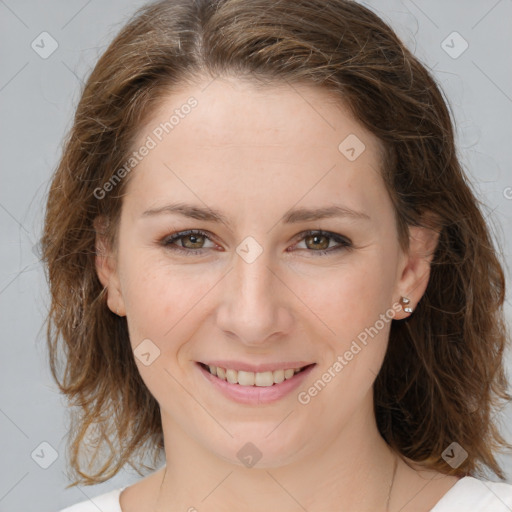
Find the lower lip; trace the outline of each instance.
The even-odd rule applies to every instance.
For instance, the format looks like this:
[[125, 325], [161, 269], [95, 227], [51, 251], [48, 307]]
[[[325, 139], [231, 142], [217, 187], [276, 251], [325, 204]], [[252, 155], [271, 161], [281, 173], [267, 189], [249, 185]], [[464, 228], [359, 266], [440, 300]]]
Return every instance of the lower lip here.
[[272, 403], [284, 397], [300, 386], [304, 380], [312, 370], [316, 364], [312, 364], [302, 371], [296, 374], [291, 378], [284, 381], [278, 384], [263, 387], [255, 386], [244, 386], [237, 384], [232, 384], [213, 375], [197, 363], [198, 368], [208, 381], [213, 385], [226, 397], [239, 403], [254, 405]]

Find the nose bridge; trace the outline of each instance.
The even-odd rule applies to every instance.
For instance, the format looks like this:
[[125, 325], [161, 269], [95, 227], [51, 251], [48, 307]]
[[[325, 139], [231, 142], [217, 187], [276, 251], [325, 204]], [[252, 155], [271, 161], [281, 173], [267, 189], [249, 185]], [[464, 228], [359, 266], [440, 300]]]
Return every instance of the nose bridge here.
[[233, 305], [240, 305], [242, 309], [240, 312], [247, 315], [252, 309], [255, 314], [262, 314], [264, 309], [269, 311], [273, 309], [271, 290], [275, 290], [275, 283], [271, 282], [275, 279], [269, 268], [270, 264], [268, 253], [264, 251], [253, 259], [246, 259], [238, 254], [234, 260], [233, 285], [232, 289], [235, 290], [236, 303]]
[[271, 270], [272, 266], [268, 252], [262, 250], [255, 253], [255, 246], [251, 246], [251, 240], [248, 245], [240, 244], [233, 260], [233, 270], [228, 274], [221, 309], [218, 318], [219, 327], [234, 334], [244, 342], [248, 344], [257, 344], [262, 343], [274, 333], [283, 330], [285, 326], [281, 325], [286, 315], [280, 303], [281, 294], [278, 290], [279, 286], [278, 281]]

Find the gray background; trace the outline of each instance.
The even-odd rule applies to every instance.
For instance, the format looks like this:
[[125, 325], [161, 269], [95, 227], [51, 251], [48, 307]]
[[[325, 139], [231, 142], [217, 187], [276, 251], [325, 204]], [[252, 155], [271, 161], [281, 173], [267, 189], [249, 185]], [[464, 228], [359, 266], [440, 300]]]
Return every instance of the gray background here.
[[[45, 198], [50, 177], [59, 159], [62, 140], [71, 123], [82, 81], [106, 46], [129, 16], [143, 1], [55, 0], [47, 2], [0, 0], [1, 67], [0, 72], [1, 165], [0, 212], [0, 331], [2, 335], [2, 352], [0, 378], [0, 511], [51, 512], [118, 487], [130, 484], [140, 478], [131, 468], [110, 481], [95, 487], [63, 488], [69, 483], [65, 475], [65, 440], [67, 421], [65, 404], [49, 374], [46, 352], [44, 322], [48, 304], [47, 286], [35, 246], [40, 235]], [[393, 26], [400, 36], [422, 61], [433, 70], [450, 104], [456, 124], [460, 155], [478, 196], [487, 205], [485, 212], [492, 224], [506, 262], [507, 282], [510, 283], [511, 244], [512, 210], [512, 88], [512, 67], [510, 62], [512, 5], [510, 0], [432, 1], [386, 0], [367, 4]], [[59, 43], [56, 51], [44, 60], [30, 45], [45, 30]], [[512, 407], [498, 416], [508, 441], [512, 443]], [[451, 53], [461, 51], [463, 42], [455, 36], [441, 44], [454, 31], [460, 33], [470, 46], [457, 59], [447, 54], [446, 44], [452, 46]], [[60, 455], [46, 470], [38, 464], [50, 461], [50, 448], [43, 446], [45, 457], [37, 457], [43, 442], [49, 443]], [[501, 456], [508, 478], [512, 483], [512, 456]], [[509, 290], [506, 308], [509, 324], [512, 317]], [[508, 372], [512, 373], [508, 353]], [[51, 48], [48, 38], [44, 48]]]

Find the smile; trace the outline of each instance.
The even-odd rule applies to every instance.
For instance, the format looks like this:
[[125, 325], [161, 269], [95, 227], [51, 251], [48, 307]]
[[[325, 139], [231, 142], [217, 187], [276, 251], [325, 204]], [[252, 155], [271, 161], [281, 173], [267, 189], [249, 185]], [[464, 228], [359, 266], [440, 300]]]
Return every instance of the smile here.
[[239, 370], [212, 365], [206, 365], [201, 363], [202, 367], [206, 369], [213, 375], [232, 384], [238, 384], [242, 386], [251, 386], [268, 387], [290, 379], [296, 374], [304, 370], [307, 366], [299, 368], [281, 369], [273, 371], [256, 372]]
[[[288, 395], [300, 385], [317, 363], [290, 365], [294, 368], [267, 368], [257, 368], [265, 371], [250, 371], [249, 365], [237, 364], [231, 366], [237, 366], [239, 370], [215, 364], [196, 362], [196, 366], [207, 381], [208, 386], [219, 392], [227, 398], [236, 402], [251, 405], [258, 405], [274, 402]], [[240, 366], [245, 366], [245, 369], [240, 369]]]

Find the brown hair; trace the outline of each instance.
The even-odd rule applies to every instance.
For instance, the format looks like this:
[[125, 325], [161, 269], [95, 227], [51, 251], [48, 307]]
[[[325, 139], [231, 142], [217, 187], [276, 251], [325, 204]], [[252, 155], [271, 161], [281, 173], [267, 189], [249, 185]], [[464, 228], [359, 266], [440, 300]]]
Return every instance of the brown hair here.
[[[493, 410], [509, 397], [502, 359], [508, 336], [502, 310], [505, 294], [504, 274], [479, 204], [457, 158], [450, 115], [439, 88], [425, 67], [407, 50], [390, 27], [370, 10], [350, 0], [165, 0], [144, 6], [121, 31], [100, 59], [86, 83], [49, 193], [42, 244], [52, 299], [47, 333], [52, 375], [74, 408], [69, 440], [70, 466], [80, 478], [68, 488], [79, 483], [90, 485], [110, 479], [138, 454], [154, 454], [153, 462], [162, 453], [163, 440], [159, 406], [140, 377], [129, 342], [126, 321], [109, 311], [95, 268], [95, 217], [109, 218], [108, 238], [114, 248], [123, 192], [131, 175], [127, 175], [114, 190], [98, 200], [94, 191], [103, 186], [125, 162], [144, 121], [171, 91], [201, 77], [231, 76], [264, 84], [305, 83], [332, 91], [357, 119], [384, 143], [386, 154], [381, 171], [394, 206], [401, 247], [408, 249], [408, 226], [427, 226], [441, 231], [426, 292], [411, 317], [392, 322], [388, 352], [374, 386], [376, 419], [381, 435], [398, 453], [446, 474], [477, 475], [486, 466], [504, 478], [493, 452], [508, 445], [492, 419]], [[440, 455], [455, 440], [469, 453], [459, 468], [451, 469]], [[86, 473], [81, 465], [81, 451], [93, 447]], [[65, 354], [64, 372], [61, 376], [58, 355]]]

